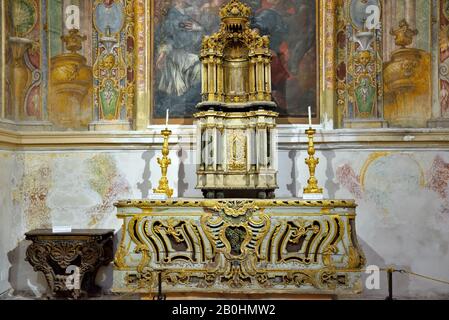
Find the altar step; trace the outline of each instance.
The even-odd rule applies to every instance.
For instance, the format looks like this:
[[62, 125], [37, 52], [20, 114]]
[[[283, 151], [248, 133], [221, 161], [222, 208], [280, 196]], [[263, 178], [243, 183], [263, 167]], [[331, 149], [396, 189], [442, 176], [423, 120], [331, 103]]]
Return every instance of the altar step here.
[[[167, 300], [336, 300], [338, 296], [334, 295], [310, 294], [309, 295], [303, 294], [236, 294], [230, 294], [222, 293], [224, 294], [198, 293], [193, 294], [185, 293], [169, 293], [165, 295]], [[141, 295], [141, 300], [154, 300], [154, 295]]]

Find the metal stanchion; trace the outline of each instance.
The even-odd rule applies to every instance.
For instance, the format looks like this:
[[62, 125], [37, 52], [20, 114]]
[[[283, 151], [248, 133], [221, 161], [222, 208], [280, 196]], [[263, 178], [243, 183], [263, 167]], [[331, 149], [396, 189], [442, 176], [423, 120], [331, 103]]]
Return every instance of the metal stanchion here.
[[393, 268], [389, 268], [387, 269], [388, 283], [388, 288], [389, 296], [384, 300], [394, 300], [393, 297], [393, 274], [394, 270]]
[[154, 300], [166, 300], [166, 295], [162, 293], [162, 274], [161, 270], [158, 274], [158, 292], [157, 296], [154, 297]]

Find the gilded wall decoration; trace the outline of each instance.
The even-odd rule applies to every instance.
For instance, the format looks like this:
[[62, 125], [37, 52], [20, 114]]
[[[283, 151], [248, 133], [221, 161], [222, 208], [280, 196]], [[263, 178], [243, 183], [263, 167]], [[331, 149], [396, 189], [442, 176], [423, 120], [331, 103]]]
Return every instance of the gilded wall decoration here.
[[335, 77], [335, 48], [337, 44], [335, 36], [336, 35], [337, 17], [337, 11], [339, 7], [336, 1], [324, 1], [324, 4], [320, 1], [320, 7], [324, 5], [325, 7], [323, 14], [319, 14], [320, 20], [322, 15], [324, 15], [325, 22], [323, 27], [322, 25], [319, 26], [324, 28], [324, 38], [320, 38], [322, 52], [321, 55], [324, 55], [324, 61], [320, 61], [324, 66], [326, 71], [324, 75], [321, 75], [321, 77], [325, 77], [326, 85], [326, 89], [334, 89], [336, 80]]
[[134, 1], [130, 0], [113, 1], [109, 0], [96, 0], [93, 5], [94, 39], [94, 63], [93, 67], [94, 75], [94, 121], [97, 122], [95, 129], [100, 128], [102, 123], [115, 122], [121, 122], [124, 126], [120, 129], [129, 129], [133, 119], [135, 82], [134, 63], [135, 48], [134, 21], [135, 16]]
[[344, 3], [345, 13], [340, 12], [339, 18], [344, 20], [339, 23], [337, 34], [339, 62], [337, 69], [337, 75], [338, 83], [337, 88], [338, 104], [343, 115], [340, 119], [342, 119], [342, 125], [346, 127], [382, 127], [386, 125], [383, 119], [382, 50], [382, 30], [380, 26], [368, 30], [366, 23], [368, 18], [367, 7], [374, 5], [381, 9], [381, 3], [377, 0], [362, 1], [358, 0], [351, 0]]
[[[201, 101], [201, 81], [199, 56], [202, 36], [216, 32], [219, 24], [218, 10], [226, 1], [171, 1], [155, 0], [153, 8], [154, 21], [153, 52], [153, 105], [151, 115], [155, 123], [163, 122], [166, 108], [170, 108], [170, 113], [176, 118], [191, 118], [195, 110], [195, 105]], [[289, 1], [246, 1], [253, 11], [252, 27], [260, 30], [261, 34], [270, 36], [273, 57], [272, 68], [272, 79], [273, 97], [279, 106], [277, 110], [286, 121], [301, 121], [307, 117], [307, 106], [312, 106], [314, 117], [317, 117], [318, 92], [319, 88], [318, 73], [317, 37], [318, 31], [318, 1], [297, 2]], [[187, 120], [177, 120], [183, 123]]]
[[335, 76], [335, 88], [336, 94], [337, 114], [335, 115], [337, 118], [335, 122], [339, 128], [343, 126], [343, 117], [348, 113], [347, 108], [347, 88], [346, 84], [347, 80], [347, 70], [348, 66], [346, 56], [346, 48], [348, 44], [346, 33], [347, 26], [346, 21], [344, 6], [340, 4], [335, 7], [336, 12], [335, 17], [336, 22], [335, 39], [336, 39], [335, 46], [335, 63], [336, 67]]
[[439, 43], [439, 47], [440, 55], [439, 53], [440, 65], [439, 69], [440, 85], [440, 94], [441, 116], [446, 118], [449, 117], [449, 0], [441, 0], [440, 11], [440, 26]]

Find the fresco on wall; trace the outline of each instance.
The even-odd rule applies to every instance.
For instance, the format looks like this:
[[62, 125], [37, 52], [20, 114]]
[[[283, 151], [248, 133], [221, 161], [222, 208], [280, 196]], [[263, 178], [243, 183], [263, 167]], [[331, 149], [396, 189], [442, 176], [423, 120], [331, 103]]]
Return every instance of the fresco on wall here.
[[99, 154], [89, 159], [87, 163], [87, 168], [90, 177], [89, 184], [93, 191], [97, 192], [101, 198], [101, 203], [91, 208], [87, 213], [90, 216], [89, 227], [95, 227], [106, 218], [108, 214], [113, 214], [115, 211], [114, 202], [126, 195], [130, 193], [130, 186], [124, 175], [118, 170], [117, 165], [112, 156]]
[[41, 33], [40, 12], [41, 8], [40, 1], [36, 0], [7, 1], [7, 19], [6, 23], [9, 27], [7, 31], [8, 38], [7, 59], [7, 82], [6, 86], [8, 90], [6, 93], [11, 104], [10, 108], [6, 110], [6, 116], [13, 120], [41, 120], [43, 115], [42, 109], [41, 96], [42, 78], [40, 45], [41, 41]]
[[93, 43], [94, 61], [93, 65], [94, 87], [94, 120], [101, 123], [114, 122], [129, 123], [125, 128], [129, 129], [129, 124], [132, 123], [133, 117], [135, 83], [134, 60], [135, 42], [134, 1], [116, 0], [94, 0], [93, 5], [93, 22], [94, 26]]
[[[397, 212], [403, 211], [410, 207], [414, 210], [418, 210], [416, 206], [417, 198], [427, 197], [434, 200], [436, 207], [441, 206], [435, 218], [449, 221], [448, 179], [449, 175], [449, 165], [441, 155], [433, 155], [422, 157], [412, 153], [400, 152], [373, 152], [368, 155], [359, 169], [350, 161], [341, 163], [336, 170], [336, 178], [340, 185], [351, 194], [358, 203], [372, 203], [379, 212], [383, 214], [382, 219], [396, 219]], [[407, 203], [398, 202], [397, 198], [405, 198], [412, 199]], [[419, 206], [425, 205], [424, 201]]]
[[52, 186], [52, 173], [51, 169], [52, 163], [52, 158], [44, 155], [20, 155], [16, 158], [20, 164], [29, 163], [29, 166], [25, 168], [22, 176], [17, 180], [20, 182], [13, 191], [13, 202], [22, 204], [24, 212], [26, 230], [51, 227], [51, 211], [47, 204], [48, 193]]
[[[219, 8], [228, 1], [222, 0], [207, 1], [203, 0], [172, 0], [155, 0], [154, 65], [154, 104], [152, 114], [153, 118], [163, 118], [168, 107], [172, 116], [178, 118], [190, 118], [195, 111], [195, 105], [200, 102], [201, 80], [199, 54], [202, 36], [216, 32], [219, 24]], [[317, 83], [316, 24], [316, 1], [266, 0], [243, 1], [252, 6], [253, 12], [252, 27], [259, 29], [262, 34], [270, 36], [273, 57], [272, 66], [272, 83], [273, 97], [277, 104], [281, 116], [291, 118], [306, 117], [309, 104], [316, 113], [317, 97]]]
[[395, 9], [397, 13], [395, 17], [389, 17], [391, 24], [391, 30], [387, 30], [389, 39], [393, 41], [390, 54], [390, 60], [384, 63], [384, 87], [385, 101], [384, 115], [391, 127], [427, 127], [432, 115], [431, 110], [432, 101], [431, 92], [431, 48], [430, 44], [431, 6], [430, 1], [410, 1], [416, 6], [416, 12], [409, 10], [406, 4], [397, 2]]
[[449, 117], [449, 0], [443, 0], [442, 3], [440, 15], [440, 32], [439, 36], [440, 58], [440, 66], [439, 70], [440, 74], [440, 94], [441, 116], [444, 117]]
[[37, 21], [37, 13], [38, 15], [36, 4], [35, 2], [26, 0], [15, 0], [9, 3], [10, 7], [10, 11], [9, 13], [12, 21], [13, 29], [14, 36], [21, 37], [25, 36], [31, 32], [35, 25]]
[[62, 1], [51, 1], [48, 8], [49, 34], [48, 32], [49, 42], [48, 55], [50, 59], [49, 64], [49, 97], [48, 101], [49, 119], [56, 130], [67, 129], [86, 130], [91, 119], [92, 109], [92, 68], [89, 64], [90, 48], [92, 18], [89, 9], [91, 5], [89, 0], [78, 1], [78, 6], [63, 5]]

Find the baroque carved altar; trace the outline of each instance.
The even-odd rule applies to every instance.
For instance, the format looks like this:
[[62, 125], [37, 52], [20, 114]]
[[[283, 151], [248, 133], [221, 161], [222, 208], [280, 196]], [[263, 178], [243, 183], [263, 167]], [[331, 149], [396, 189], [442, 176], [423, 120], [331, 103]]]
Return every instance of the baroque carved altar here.
[[[156, 193], [163, 193], [171, 199], [127, 200], [117, 202], [118, 217], [123, 220], [120, 244], [115, 255], [114, 290], [120, 292], [153, 294], [162, 286], [165, 293], [197, 293], [258, 294], [263, 293], [322, 294], [356, 293], [361, 291], [360, 272], [366, 260], [358, 244], [355, 230], [356, 204], [351, 200], [318, 200], [288, 199], [274, 200], [277, 183], [277, 159], [276, 104], [271, 97], [271, 54], [269, 38], [250, 28], [251, 8], [237, 0], [232, 0], [220, 9], [221, 24], [218, 33], [203, 38], [200, 56], [202, 75], [202, 101], [197, 106], [198, 112], [194, 115], [196, 127], [197, 185], [206, 199], [172, 199], [172, 190], [168, 188], [167, 167], [170, 163], [168, 145], [169, 129], [162, 130], [164, 141], [162, 152], [164, 161], [158, 160], [163, 175]], [[322, 199], [323, 189], [319, 188], [315, 173], [319, 160], [315, 156], [313, 137], [316, 131], [312, 127], [309, 107], [308, 152], [309, 157], [306, 161], [311, 176], [303, 193], [313, 199]]]
[[159, 273], [162, 280], [162, 290], [166, 293], [211, 293], [246, 294], [259, 293], [322, 294], [357, 293], [361, 291], [360, 271], [365, 263], [364, 255], [358, 244], [355, 230], [356, 204], [350, 200], [335, 200], [307, 201], [296, 199], [274, 200], [232, 200], [175, 199], [162, 201], [156, 200], [127, 200], [116, 203], [119, 218], [123, 220], [121, 240], [115, 256], [114, 281], [114, 291], [149, 294], [157, 292]]

